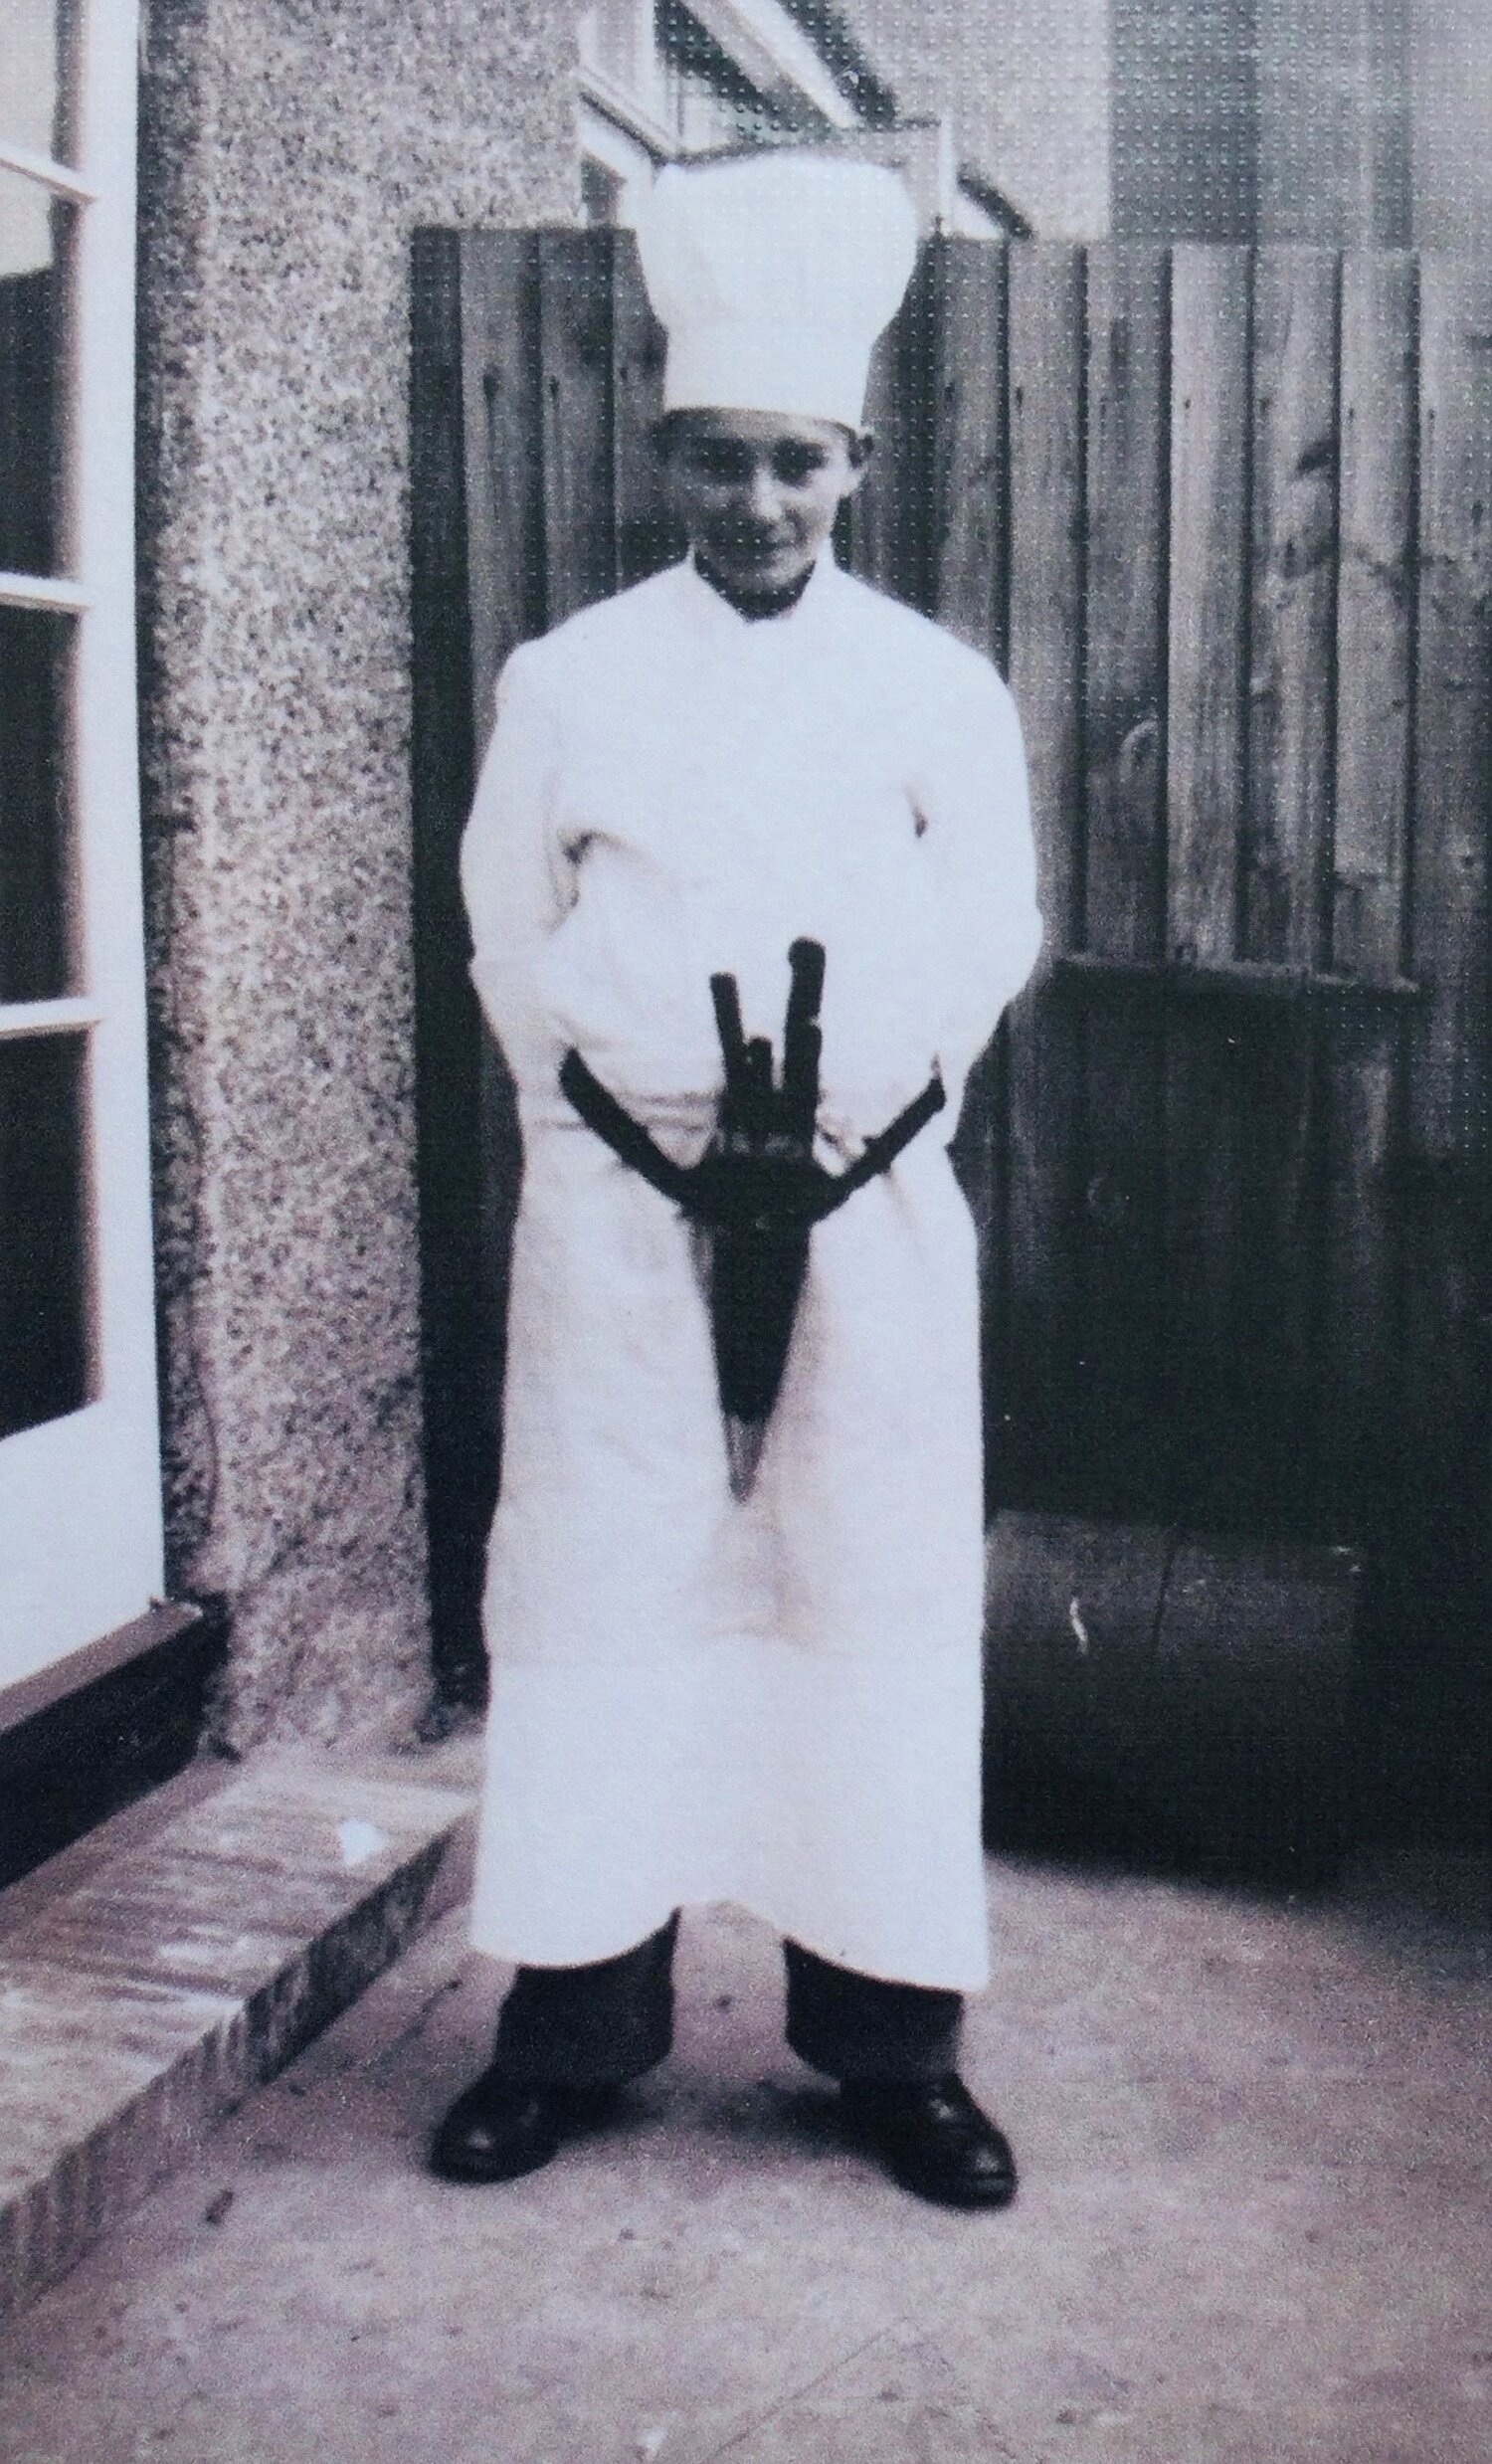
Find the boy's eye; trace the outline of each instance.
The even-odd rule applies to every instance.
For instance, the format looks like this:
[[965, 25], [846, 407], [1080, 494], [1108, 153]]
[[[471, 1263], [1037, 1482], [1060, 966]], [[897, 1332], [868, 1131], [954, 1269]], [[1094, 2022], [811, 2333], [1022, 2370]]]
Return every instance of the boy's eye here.
[[694, 446], [689, 457], [692, 468], [697, 475], [706, 479], [723, 482], [738, 482], [750, 476], [750, 457], [743, 448], [721, 443], [699, 443]]
[[804, 485], [823, 467], [826, 459], [822, 451], [813, 447], [795, 445], [778, 448], [773, 457], [774, 475], [784, 484]]

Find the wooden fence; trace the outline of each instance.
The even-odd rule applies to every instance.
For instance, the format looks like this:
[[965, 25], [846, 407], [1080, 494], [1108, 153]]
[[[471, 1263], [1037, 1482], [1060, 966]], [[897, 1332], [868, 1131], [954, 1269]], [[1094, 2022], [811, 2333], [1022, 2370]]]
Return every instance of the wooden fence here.
[[[1365, 1541], [1398, 1574], [1396, 1601], [1473, 1616], [1487, 1505], [1492, 1141], [1488, 1102], [1488, 810], [1492, 787], [1492, 269], [1427, 258], [1236, 247], [1089, 248], [941, 241], [929, 247], [873, 372], [876, 462], [840, 544], [855, 568], [986, 649], [1012, 680], [1028, 742], [1050, 939], [1039, 981], [1017, 1007], [967, 1109], [960, 1149], [987, 1255], [991, 1482], [996, 1497]], [[549, 232], [418, 235], [414, 286], [414, 511], [419, 970], [434, 1527], [450, 1631], [468, 1630], [471, 1571], [489, 1499], [500, 1368], [501, 1254], [515, 1172], [510, 1124], [466, 983], [454, 856], [496, 672], [510, 646], [674, 554], [648, 452], [662, 353], [625, 234]]]

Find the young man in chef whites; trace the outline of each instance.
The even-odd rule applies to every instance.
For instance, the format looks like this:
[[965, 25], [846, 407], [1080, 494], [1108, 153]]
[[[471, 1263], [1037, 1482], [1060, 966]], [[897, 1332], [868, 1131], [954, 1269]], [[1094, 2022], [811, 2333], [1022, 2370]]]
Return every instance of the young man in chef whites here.
[[[962, 1995], [989, 1979], [980, 1813], [982, 1494], [977, 1276], [973, 1228], [946, 1154], [967, 1071], [1031, 969], [1040, 937], [1022, 746], [1011, 698], [991, 665], [929, 622], [841, 572], [828, 544], [835, 513], [866, 470], [863, 400], [870, 348], [900, 300], [916, 252], [910, 201], [892, 173], [844, 160], [785, 151], [663, 170], [639, 236], [648, 289], [668, 337], [660, 453], [691, 549], [684, 562], [571, 619], [509, 658], [462, 859], [477, 989], [517, 1083], [526, 1160], [512, 1270], [503, 1473], [485, 1596], [493, 1680], [472, 1941], [518, 1964], [490, 2065], [440, 2126], [432, 2161], [450, 2179], [500, 2181], [542, 2165], [590, 2107], [668, 2051], [673, 1938], [680, 1905], [732, 1900], [786, 1938], [788, 2043], [839, 2085], [846, 2127], [909, 2189], [949, 2204], [998, 2207], [1015, 2192], [1012, 2152], [956, 2071]], [[727, 1147], [747, 1181], [679, 1171]], [[858, 1181], [827, 1212], [837, 1176], [865, 1156]]]

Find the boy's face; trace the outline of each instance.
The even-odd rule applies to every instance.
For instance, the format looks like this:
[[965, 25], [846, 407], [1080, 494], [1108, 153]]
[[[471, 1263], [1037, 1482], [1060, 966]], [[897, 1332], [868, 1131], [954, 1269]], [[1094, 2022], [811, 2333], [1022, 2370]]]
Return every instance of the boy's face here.
[[807, 575], [833, 525], [839, 504], [859, 483], [868, 461], [870, 439], [829, 420], [726, 409], [699, 409], [673, 415], [663, 435], [664, 465], [672, 507], [694, 549], [724, 582], [747, 598], [787, 592]]

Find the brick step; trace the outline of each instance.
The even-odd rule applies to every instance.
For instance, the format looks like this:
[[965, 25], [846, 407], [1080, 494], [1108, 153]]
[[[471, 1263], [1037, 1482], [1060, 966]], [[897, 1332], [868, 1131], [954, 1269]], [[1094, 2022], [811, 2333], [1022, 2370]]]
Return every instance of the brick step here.
[[418, 1754], [347, 1759], [302, 1750], [268, 1752], [246, 1764], [202, 1766], [0, 1896], [0, 2317], [58, 2278], [252, 2091], [281, 2069], [469, 1887], [476, 1750], [469, 1736]]

